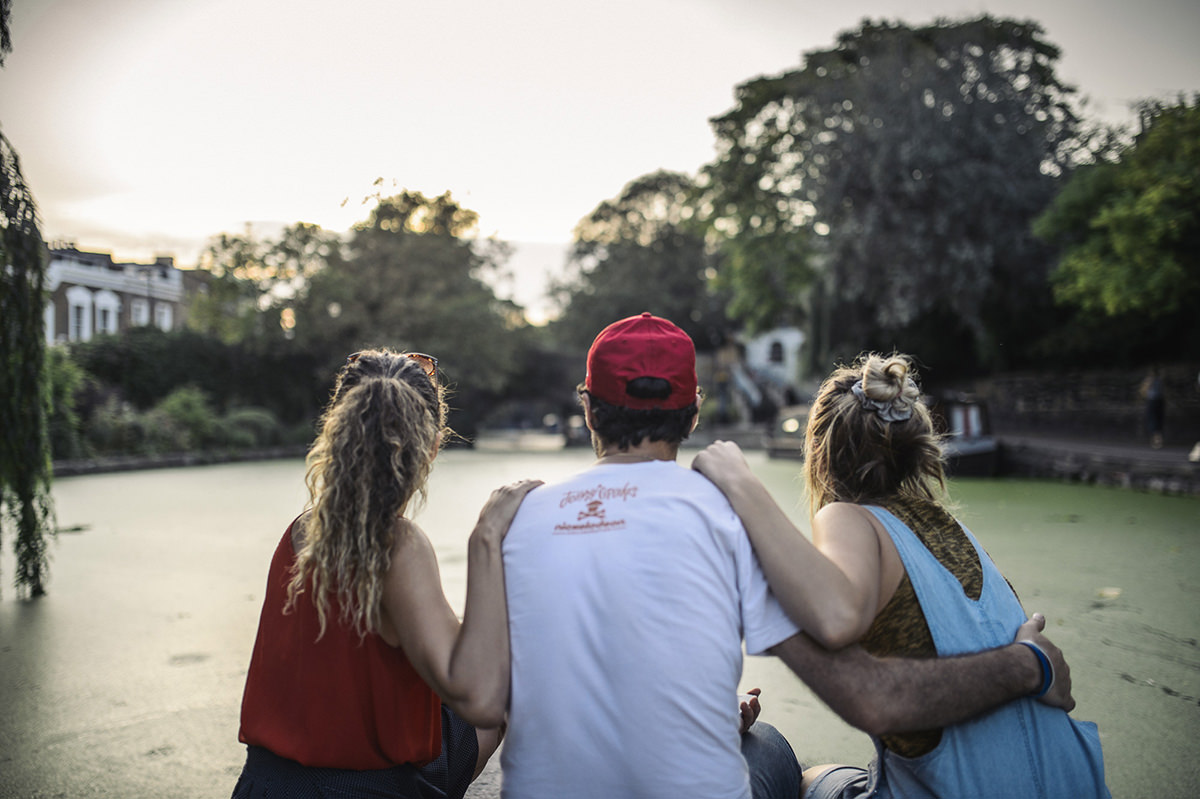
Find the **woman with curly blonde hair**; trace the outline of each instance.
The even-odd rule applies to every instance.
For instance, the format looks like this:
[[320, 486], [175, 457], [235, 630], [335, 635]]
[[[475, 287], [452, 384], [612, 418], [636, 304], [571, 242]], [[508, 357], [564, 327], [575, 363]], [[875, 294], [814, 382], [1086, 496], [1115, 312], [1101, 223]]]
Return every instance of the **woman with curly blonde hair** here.
[[[805, 437], [804, 481], [809, 496], [813, 531], [812, 543], [799, 532], [751, 472], [737, 445], [720, 441], [698, 455], [693, 465], [720, 487], [744, 522], [770, 586], [786, 611], [813, 638], [831, 650], [857, 642], [875, 656], [929, 657], [959, 655], [1009, 644], [1027, 617], [1015, 594], [972, 534], [951, 515], [946, 498], [942, 450], [908, 357], [871, 354], [834, 371], [820, 386], [810, 411]], [[1043, 684], [1033, 696], [1009, 703], [988, 714], [955, 726], [874, 737], [878, 756], [869, 769], [846, 766], [818, 766], [804, 771], [803, 796], [809, 799], [877, 797], [1107, 797], [1097, 726], [1071, 719], [1066, 709], [1035, 701], [1049, 693], [1055, 679], [1053, 664], [1036, 642], [1023, 640], [1043, 668]]]
[[289, 525], [275, 551], [243, 697], [239, 739], [247, 745], [247, 761], [233, 794], [234, 798], [348, 796], [461, 797], [499, 743], [508, 696], [509, 656], [501, 542], [522, 498], [537, 482], [515, 483], [494, 492], [483, 509], [468, 544], [468, 584], [464, 617], [461, 625], [445, 598], [433, 545], [409, 516], [424, 496], [429, 473], [446, 432], [444, 392], [437, 379], [436, 359], [422, 354], [373, 350], [352, 354], [340, 371], [308, 460], [309, 508]]

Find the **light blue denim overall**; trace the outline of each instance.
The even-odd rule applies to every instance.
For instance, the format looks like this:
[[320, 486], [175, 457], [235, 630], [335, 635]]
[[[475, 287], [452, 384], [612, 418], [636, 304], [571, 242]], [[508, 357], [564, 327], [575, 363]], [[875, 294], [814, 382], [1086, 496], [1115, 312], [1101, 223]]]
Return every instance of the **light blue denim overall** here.
[[[884, 749], [876, 738], [877, 758], [870, 769], [879, 797], [1005, 797], [1070, 797], [1074, 799], [1111, 796], [1104, 782], [1103, 758], [1096, 724], [1073, 720], [1066, 712], [1025, 697], [1009, 703], [981, 717], [943, 730], [941, 741], [933, 751], [917, 758], [906, 758]], [[908, 527], [885, 509], [871, 505], [868, 509], [881, 521], [895, 544], [923, 609], [939, 656], [957, 655], [1010, 644], [1026, 616], [1012, 589], [970, 532], [963, 528], [979, 556], [983, 573], [981, 598], [973, 600], [966, 595], [958, 578], [945, 568]]]

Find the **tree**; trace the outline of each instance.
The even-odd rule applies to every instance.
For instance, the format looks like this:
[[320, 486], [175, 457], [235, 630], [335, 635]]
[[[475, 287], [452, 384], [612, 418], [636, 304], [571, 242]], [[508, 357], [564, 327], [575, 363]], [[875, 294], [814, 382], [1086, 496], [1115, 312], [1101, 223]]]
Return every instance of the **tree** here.
[[[15, 530], [14, 550], [17, 562], [14, 582], [18, 592], [35, 597], [44, 595], [48, 572], [47, 538], [53, 535], [53, 507], [50, 492], [51, 468], [48, 426], [48, 389], [45, 366], [44, 286], [47, 251], [39, 230], [33, 197], [23, 178], [17, 154], [8, 139], [0, 133], [0, 358], [4, 359], [0, 374], [0, 523], [0, 543], [8, 529]], [[0, 0], [0, 66], [11, 49], [10, 24], [11, 0]]]
[[1094, 163], [1075, 171], [1035, 226], [1035, 233], [1062, 248], [1061, 259], [1053, 276], [1056, 299], [1090, 314], [1109, 318], [1135, 313], [1156, 321], [1185, 309], [1192, 314], [1200, 299], [1200, 94], [1189, 102], [1181, 98], [1176, 104], [1146, 103], [1142, 109], [1143, 130], [1115, 161]]
[[40, 235], [33, 198], [21, 175], [19, 160], [8, 139], [0, 133], [0, 213], [3, 219], [0, 240], [0, 351], [3, 355], [3, 369], [0, 378], [0, 427], [4, 432], [0, 446], [0, 532], [15, 531], [14, 550], [17, 560], [15, 582], [18, 591], [35, 597], [43, 595], [48, 577], [47, 537], [53, 536], [53, 508], [50, 493], [51, 470], [48, 421], [48, 389], [45, 369], [44, 286], [47, 249]]
[[574, 246], [568, 264], [569, 274], [551, 288], [563, 311], [553, 326], [561, 342], [586, 349], [598, 331], [615, 320], [646, 311], [673, 320], [689, 333], [700, 349], [710, 349], [722, 342], [725, 332], [723, 300], [708, 289], [709, 276], [715, 273], [715, 255], [706, 245], [703, 227], [696, 221], [693, 200], [696, 189], [693, 179], [678, 173], [660, 171], [640, 177], [626, 185], [619, 197], [603, 202], [576, 226]]
[[7, 54], [11, 52], [12, 48], [10, 26], [10, 21], [12, 0], [0, 0], [0, 67], [3, 66]]
[[260, 245], [250, 236], [241, 237], [222, 233], [212, 239], [202, 257], [198, 272], [200, 283], [187, 308], [187, 325], [189, 329], [227, 343], [236, 343], [251, 339], [258, 327], [259, 300], [263, 296], [255, 282], [244, 275], [243, 263], [261, 260]]
[[377, 346], [424, 351], [438, 358], [445, 378], [452, 386], [452, 425], [462, 434], [471, 435], [489, 402], [503, 391], [516, 366], [518, 343], [510, 333], [524, 322], [516, 304], [498, 299], [482, 276], [502, 263], [509, 251], [498, 242], [481, 245], [466, 236], [476, 225], [476, 214], [458, 205], [448, 193], [430, 199], [418, 192], [406, 191], [394, 196], [380, 198], [367, 220], [355, 226], [346, 240], [323, 255], [324, 265], [308, 273], [294, 299], [280, 303], [295, 316], [295, 344], [321, 354], [331, 369], [356, 349]]
[[[757, 78], [738, 87], [736, 107], [713, 121], [720, 157], [706, 169], [707, 201], [714, 227], [742, 249], [765, 236], [787, 242], [787, 254], [775, 260], [776, 316], [792, 315], [807, 320], [818, 360], [851, 356], [866, 347], [912, 346], [914, 333], [927, 331], [920, 344], [1000, 366], [1027, 347], [1039, 307], [1049, 306], [1047, 251], [1029, 232], [1030, 222], [1052, 197], [1056, 178], [1090, 142], [1069, 103], [1073, 90], [1059, 81], [1053, 69], [1059, 53], [1035, 23], [985, 17], [913, 28], [897, 23], [865, 21], [858, 30], [842, 34], [833, 48], [805, 53], [801, 67], [778, 76]], [[762, 295], [757, 273], [747, 270], [731, 279], [737, 297]]]
[[294, 320], [284, 312], [312, 276], [325, 266], [328, 257], [338, 246], [337, 237], [312, 224], [296, 223], [284, 229], [277, 240], [256, 238], [250, 228], [242, 235], [221, 234], [211, 239], [200, 264], [206, 275], [203, 287], [189, 308], [188, 324], [191, 328], [229, 343], [268, 341], [289, 334]]

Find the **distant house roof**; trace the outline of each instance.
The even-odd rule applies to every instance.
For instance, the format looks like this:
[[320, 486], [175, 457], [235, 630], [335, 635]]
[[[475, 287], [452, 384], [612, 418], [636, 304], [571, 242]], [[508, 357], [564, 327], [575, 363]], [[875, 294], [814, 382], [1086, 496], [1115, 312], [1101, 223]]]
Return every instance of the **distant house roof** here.
[[51, 258], [70, 261], [93, 267], [120, 270], [123, 268], [113, 262], [111, 254], [80, 251], [74, 248], [50, 249]]
[[110, 253], [103, 253], [83, 251], [79, 250], [74, 247], [58, 247], [49, 249], [52, 259], [66, 260], [95, 268], [104, 268], [115, 271], [127, 271], [127, 267], [143, 268], [150, 267], [157, 267], [161, 274], [165, 275], [167, 269], [174, 269], [174, 258], [170, 256], [157, 256], [152, 264], [141, 264], [130, 262], [115, 262]]

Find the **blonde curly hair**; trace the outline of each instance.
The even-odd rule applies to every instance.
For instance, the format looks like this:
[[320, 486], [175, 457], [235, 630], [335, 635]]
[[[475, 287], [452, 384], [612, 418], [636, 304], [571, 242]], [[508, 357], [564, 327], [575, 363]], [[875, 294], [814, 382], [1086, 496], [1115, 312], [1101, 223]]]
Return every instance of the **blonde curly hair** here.
[[922, 399], [911, 358], [896, 352], [888, 356], [871, 353], [860, 356], [852, 366], [840, 366], [822, 383], [809, 414], [805, 437], [805, 458], [802, 473], [812, 513], [833, 502], [876, 503], [897, 496], [910, 496], [940, 501], [945, 495], [944, 458], [940, 438], [934, 430], [929, 411]]
[[371, 350], [353, 354], [338, 374], [333, 393], [320, 421], [320, 432], [306, 459], [311, 512], [304, 518], [303, 537], [288, 588], [287, 612], [304, 592], [310, 589], [320, 622], [320, 638], [325, 632], [331, 594], [336, 600], [339, 620], [363, 636], [381, 629], [383, 585], [390, 563], [396, 521], [414, 498], [422, 502], [440, 434], [446, 433], [444, 389], [413, 358], [387, 350]]

